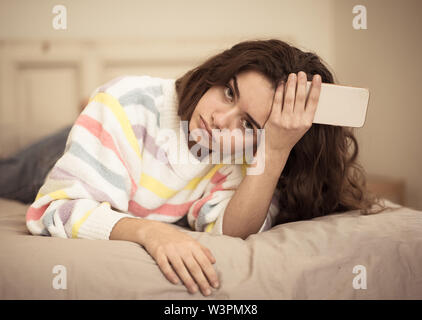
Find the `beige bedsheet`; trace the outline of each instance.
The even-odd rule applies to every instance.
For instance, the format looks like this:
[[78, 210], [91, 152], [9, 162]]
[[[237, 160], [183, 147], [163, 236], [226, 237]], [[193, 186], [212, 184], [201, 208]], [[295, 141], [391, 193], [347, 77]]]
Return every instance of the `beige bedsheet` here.
[[[222, 285], [207, 298], [198, 293], [191, 295], [183, 285], [173, 285], [162, 275], [156, 263], [140, 245], [123, 241], [105, 241], [55, 238], [30, 235], [26, 229], [24, 216], [27, 206], [19, 203], [0, 199], [0, 299], [7, 299], [422, 299], [422, 212], [399, 206], [377, 215], [362, 216], [356, 211], [322, 217], [309, 221], [304, 221], [275, 226], [269, 231], [242, 239], [185, 230], [204, 245], [211, 249], [217, 260], [215, 266]], [[66, 268], [66, 289], [54, 289], [53, 283], [58, 275], [63, 276], [63, 271], [53, 274], [53, 267], [60, 264]], [[362, 286], [365, 281], [363, 268], [353, 274], [353, 268], [359, 265], [366, 269], [366, 289], [354, 289], [354, 280]]]

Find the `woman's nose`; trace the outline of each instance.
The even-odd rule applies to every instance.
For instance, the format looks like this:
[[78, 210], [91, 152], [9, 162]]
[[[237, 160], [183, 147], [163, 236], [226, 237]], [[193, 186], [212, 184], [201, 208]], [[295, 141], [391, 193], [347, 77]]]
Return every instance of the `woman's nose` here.
[[231, 130], [236, 127], [236, 116], [237, 118], [236, 112], [232, 109], [231, 111], [215, 112], [212, 115], [213, 125], [218, 129], [229, 129]]

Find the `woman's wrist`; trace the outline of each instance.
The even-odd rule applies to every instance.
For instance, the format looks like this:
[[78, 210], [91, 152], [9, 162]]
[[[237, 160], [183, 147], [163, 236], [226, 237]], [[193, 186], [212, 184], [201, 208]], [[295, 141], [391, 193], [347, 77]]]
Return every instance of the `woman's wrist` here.
[[277, 151], [270, 151], [266, 152], [265, 157], [265, 172], [269, 174], [273, 174], [279, 176], [282, 172], [284, 168], [288, 158], [290, 154], [290, 150], [281, 151], [279, 150]]
[[121, 240], [134, 242], [144, 246], [147, 238], [146, 234], [151, 226], [155, 221], [145, 219], [137, 218], [122, 218], [116, 223], [111, 232], [109, 238], [111, 240]]

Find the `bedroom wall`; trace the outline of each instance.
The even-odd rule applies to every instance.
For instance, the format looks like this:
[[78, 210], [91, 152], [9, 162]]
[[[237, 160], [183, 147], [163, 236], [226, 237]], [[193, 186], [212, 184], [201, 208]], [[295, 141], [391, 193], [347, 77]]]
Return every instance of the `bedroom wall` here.
[[[335, 40], [335, 68], [337, 77], [341, 83], [371, 88], [370, 101], [365, 126], [357, 131], [361, 161], [366, 170], [373, 174], [385, 175], [404, 180], [406, 185], [405, 196], [406, 205], [422, 210], [422, 150], [421, 146], [422, 132], [422, 101], [420, 97], [420, 77], [422, 69], [422, 39], [420, 35], [422, 28], [422, 0], [385, 0], [355, 1], [341, 0], [334, 2]], [[355, 30], [352, 26], [353, 14], [351, 8], [356, 4], [366, 5], [367, 11], [367, 30]]]
[[[78, 106], [81, 100], [88, 95], [100, 84], [114, 76], [130, 73], [145, 73], [158, 76], [177, 77], [209, 56], [243, 40], [262, 37], [275, 37], [283, 39], [308, 50], [316, 51], [329, 63], [334, 63], [332, 0], [321, 1], [316, 8], [311, 0], [291, 1], [268, 0], [264, 2], [257, 0], [250, 1], [234, 0], [230, 1], [218, 0], [210, 2], [189, 0], [177, 1], [166, 0], [148, 1], [127, 0], [123, 1], [103, 0], [77, 1], [25, 0], [1, 0], [0, 8], [0, 156], [5, 156], [32, 142], [73, 122], [79, 111]], [[67, 29], [55, 30], [52, 26], [53, 15], [52, 10], [56, 4], [65, 5], [67, 12]], [[302, 21], [314, 25], [311, 31]]]
[[[122, 1], [108, 0], [65, 0], [61, 1], [53, 0], [1, 0], [0, 5], [0, 39], [37, 39], [41, 38], [58, 39], [120, 39], [124, 38], [161, 39], [165, 40], [177, 38], [191, 40], [228, 38], [235, 41], [253, 37], [277, 37], [294, 42], [310, 49], [315, 50], [331, 63], [333, 62], [333, 0], [319, 0], [317, 7], [314, 0], [247, 0], [218, 0], [208, 1], [186, 0], [175, 1], [171, 0], [126, 0]], [[66, 30], [53, 30], [52, 25], [52, 7], [60, 3], [68, 9], [68, 25]]]

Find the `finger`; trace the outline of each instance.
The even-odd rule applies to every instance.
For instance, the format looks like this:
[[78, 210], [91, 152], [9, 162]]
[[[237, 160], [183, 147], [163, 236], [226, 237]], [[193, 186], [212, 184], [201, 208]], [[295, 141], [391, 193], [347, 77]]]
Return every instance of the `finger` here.
[[199, 264], [207, 278], [213, 287], [216, 288], [219, 286], [218, 277], [216, 272], [212, 265], [210, 263], [203, 251], [199, 250], [193, 252], [193, 254], [196, 260]]
[[291, 73], [288, 78], [287, 84], [284, 96], [284, 101], [282, 111], [284, 113], [293, 113], [294, 109], [295, 96], [296, 90], [296, 74], [292, 73]]
[[172, 254], [167, 256], [171, 264], [176, 271], [177, 274], [182, 281], [186, 287], [191, 293], [195, 293], [198, 289], [198, 287], [190, 274], [180, 256], [176, 254]]
[[269, 118], [280, 117], [282, 108], [284, 92], [285, 87], [285, 83], [283, 81], [276, 89], [272, 106], [272, 109]]
[[308, 98], [306, 102], [306, 106], [305, 111], [307, 119], [312, 123], [314, 118], [315, 112], [316, 112], [319, 100], [321, 88], [321, 76], [319, 75], [314, 75], [311, 84], [311, 86]]
[[216, 261], [216, 260], [211, 251], [209, 248], [202, 246], [201, 247], [202, 249], [208, 258], [211, 262], [212, 263], [214, 264]]
[[305, 110], [306, 91], [307, 79], [306, 73], [302, 71], [301, 70], [298, 74], [297, 88], [295, 102], [294, 107], [294, 111], [299, 113], [303, 113]]
[[175, 284], [179, 284], [179, 279], [177, 275], [174, 271], [172, 267], [171, 267], [167, 258], [163, 253], [156, 258], [156, 261], [160, 269], [166, 278], [171, 282]]
[[204, 274], [200, 266], [192, 254], [187, 254], [189, 255], [183, 256], [183, 260], [189, 271], [201, 289], [201, 291], [203, 295], [207, 295], [211, 294], [211, 291], [210, 284]]

